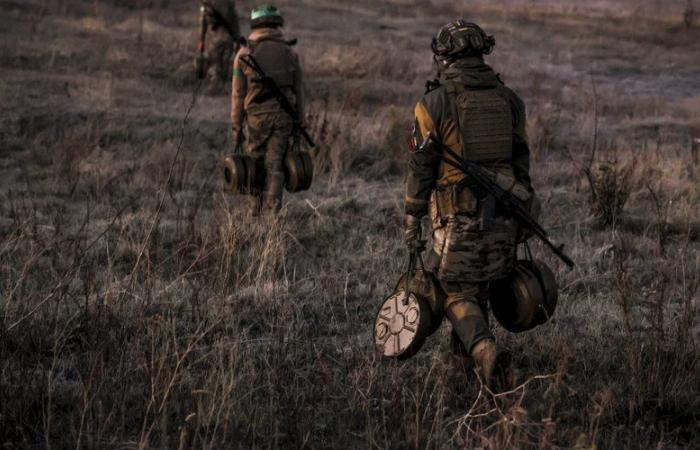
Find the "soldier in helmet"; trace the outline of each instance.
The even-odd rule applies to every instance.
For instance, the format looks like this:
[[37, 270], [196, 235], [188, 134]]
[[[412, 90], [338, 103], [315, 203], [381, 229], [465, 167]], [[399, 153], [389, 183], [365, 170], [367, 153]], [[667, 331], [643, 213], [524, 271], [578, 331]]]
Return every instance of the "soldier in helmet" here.
[[246, 62], [251, 55], [264, 73], [273, 79], [303, 120], [303, 99], [302, 72], [298, 57], [291, 46], [293, 42], [286, 40], [281, 30], [284, 21], [277, 7], [264, 5], [252, 10], [251, 17], [251, 33], [245, 46], [241, 48], [235, 58], [233, 68], [231, 121], [234, 145], [238, 146], [244, 140], [243, 129], [245, 123], [246, 139], [246, 151], [255, 158], [263, 160], [267, 175], [263, 191], [258, 206], [267, 211], [277, 212], [281, 207], [285, 180], [283, 162], [293, 136], [296, 131], [292, 117], [283, 110], [277, 98], [266, 90], [253, 70]]
[[207, 91], [211, 94], [223, 93], [225, 84], [230, 78], [231, 59], [235, 52], [240, 36], [238, 20], [234, 2], [230, 0], [200, 0], [200, 35], [198, 45], [200, 54], [196, 62], [196, 69], [200, 78], [206, 76], [209, 86]]
[[[488, 323], [489, 283], [508, 276], [514, 265], [518, 230], [516, 224], [498, 206], [493, 198], [468, 181], [462, 172], [446, 164], [433, 151], [417, 151], [429, 133], [462, 157], [477, 163], [501, 179], [511, 179], [512, 193], [528, 203], [533, 196], [529, 171], [529, 150], [525, 128], [525, 107], [520, 98], [502, 82], [497, 73], [484, 62], [484, 55], [491, 53], [496, 41], [475, 24], [459, 20], [444, 26], [431, 44], [438, 70], [438, 79], [428, 83], [428, 90], [415, 107], [415, 129], [410, 151], [405, 201], [405, 236], [407, 244], [412, 251], [421, 246], [421, 219], [429, 213], [432, 219], [433, 247], [428, 256], [428, 265], [435, 273], [447, 295], [445, 310], [453, 328], [453, 352], [473, 358], [483, 378], [489, 383], [500, 356]], [[433, 150], [439, 154], [439, 148], [433, 144]]]

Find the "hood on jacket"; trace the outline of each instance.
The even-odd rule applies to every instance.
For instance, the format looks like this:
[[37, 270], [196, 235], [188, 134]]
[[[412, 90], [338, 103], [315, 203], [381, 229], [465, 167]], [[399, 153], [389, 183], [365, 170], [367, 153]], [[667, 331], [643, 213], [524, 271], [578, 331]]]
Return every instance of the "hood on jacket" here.
[[498, 86], [501, 83], [496, 72], [488, 65], [484, 61], [482, 57], [467, 57], [455, 61], [446, 68], [441, 70], [439, 76], [441, 81], [446, 82], [455, 82], [471, 88], [489, 88]]
[[283, 32], [277, 28], [267, 27], [263, 28], [259, 28], [253, 29], [248, 38], [249, 41], [255, 41], [263, 39], [267, 39], [284, 40]]

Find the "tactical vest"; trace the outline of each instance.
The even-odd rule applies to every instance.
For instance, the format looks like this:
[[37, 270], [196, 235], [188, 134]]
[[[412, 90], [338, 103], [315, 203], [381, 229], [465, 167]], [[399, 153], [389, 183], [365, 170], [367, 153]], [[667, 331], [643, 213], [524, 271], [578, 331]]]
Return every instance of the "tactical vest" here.
[[[496, 88], [478, 89], [467, 89], [462, 85], [454, 83], [445, 83], [448, 102], [452, 117], [457, 126], [461, 149], [461, 156], [468, 160], [487, 165], [493, 171], [496, 181], [505, 189], [509, 191], [516, 185], [510, 163], [512, 159], [513, 119], [509, 102], [499, 95]], [[479, 205], [477, 197], [469, 187], [458, 188], [458, 183], [465, 177], [460, 170], [442, 163], [441, 176], [431, 205], [433, 218], [441, 220], [461, 214], [472, 215], [478, 213]]]
[[[292, 58], [291, 51], [287, 42], [282, 39], [277, 38], [263, 37], [263, 38], [249, 42], [250, 53], [266, 74], [273, 79], [282, 90], [294, 88], [295, 69]], [[253, 78], [252, 83], [260, 82]], [[255, 99], [255, 101], [265, 101], [259, 99]]]
[[454, 118], [459, 127], [463, 157], [468, 160], [481, 163], [506, 163], [512, 161], [512, 147], [513, 123], [512, 112], [508, 101], [497, 93], [497, 89], [493, 88], [485, 89], [468, 89], [461, 85], [449, 82], [446, 86], [448, 97], [452, 104]]

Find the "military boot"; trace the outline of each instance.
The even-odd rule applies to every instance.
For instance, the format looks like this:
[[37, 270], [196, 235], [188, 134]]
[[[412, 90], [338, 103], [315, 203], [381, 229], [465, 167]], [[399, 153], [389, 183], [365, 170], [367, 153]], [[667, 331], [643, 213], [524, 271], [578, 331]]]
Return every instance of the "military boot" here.
[[276, 175], [268, 176], [268, 177], [263, 194], [263, 206], [266, 211], [275, 213], [281, 210], [284, 185], [284, 175], [280, 173]]
[[494, 371], [498, 354], [496, 345], [494, 341], [490, 339], [485, 339], [478, 342], [473, 348], [471, 354], [476, 364], [477, 369], [484, 384], [490, 388], [492, 387]]
[[225, 93], [225, 89], [224, 82], [221, 76], [221, 71], [215, 64], [209, 67], [207, 74], [207, 85], [206, 94], [210, 96], [217, 96], [221, 95]]

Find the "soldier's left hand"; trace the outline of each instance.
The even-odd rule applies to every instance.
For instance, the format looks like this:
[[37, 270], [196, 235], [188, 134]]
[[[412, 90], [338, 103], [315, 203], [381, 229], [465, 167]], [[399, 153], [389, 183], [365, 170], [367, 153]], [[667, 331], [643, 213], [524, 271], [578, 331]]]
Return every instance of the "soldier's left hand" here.
[[404, 218], [405, 236], [405, 242], [410, 251], [414, 251], [424, 247], [426, 242], [421, 240], [422, 236], [421, 218], [408, 214], [406, 214]]

